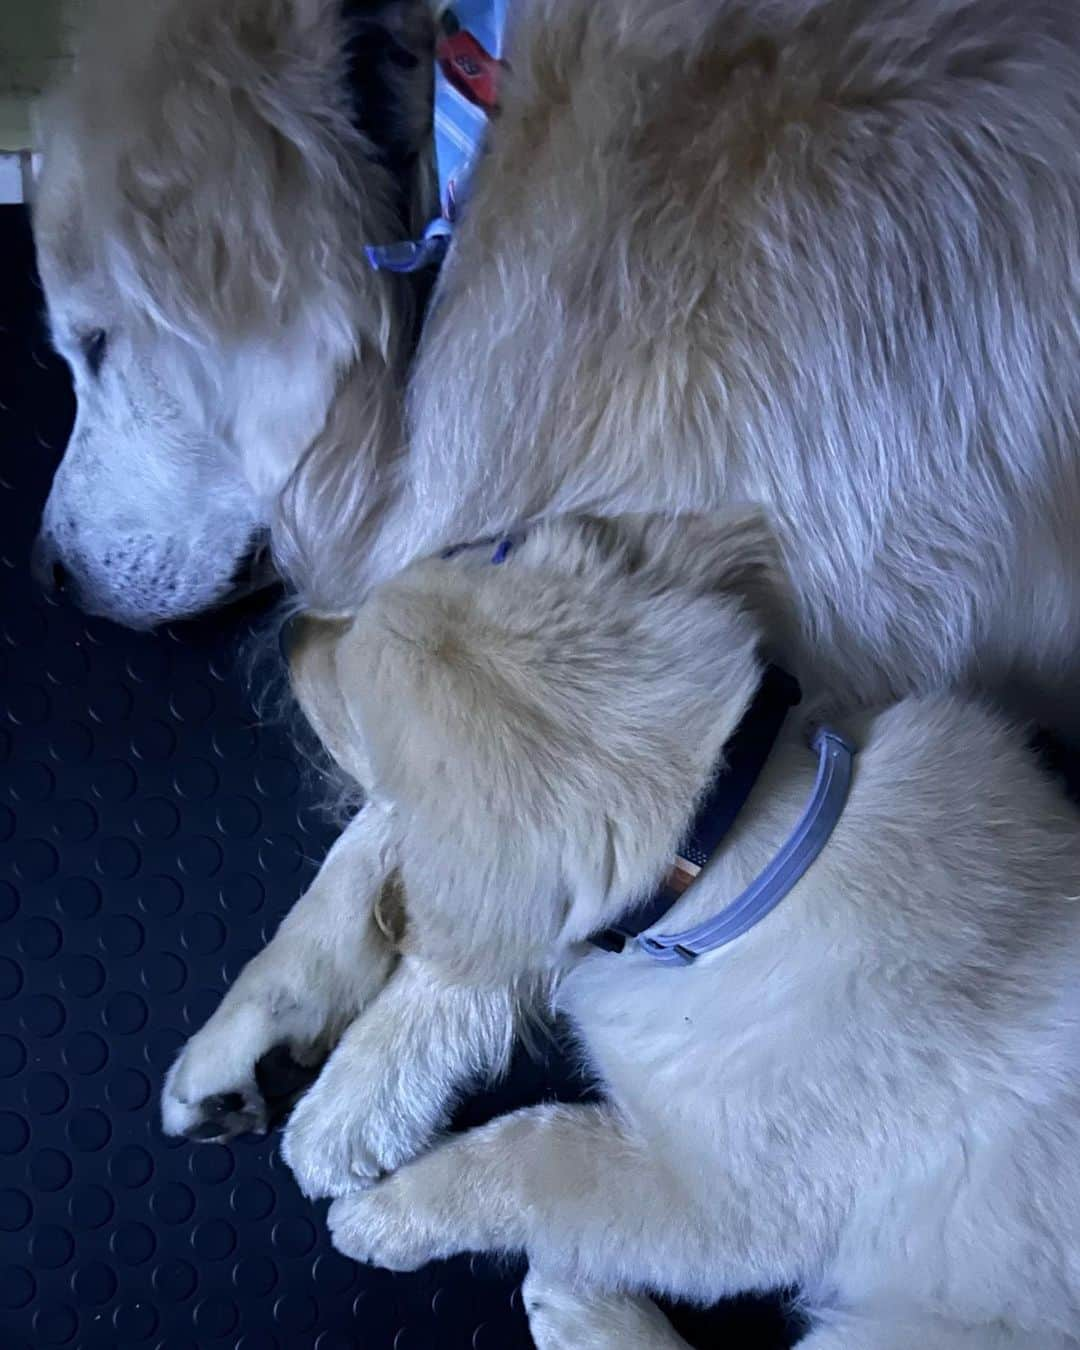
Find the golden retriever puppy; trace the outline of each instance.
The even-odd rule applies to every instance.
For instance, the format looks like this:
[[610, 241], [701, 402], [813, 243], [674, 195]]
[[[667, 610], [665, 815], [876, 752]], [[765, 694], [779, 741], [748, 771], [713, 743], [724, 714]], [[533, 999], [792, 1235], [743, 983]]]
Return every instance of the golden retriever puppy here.
[[[660, 884], [763, 682], [763, 662], [785, 622], [770, 537], [754, 514], [724, 519], [569, 521], [535, 527], [510, 548], [478, 547], [417, 564], [374, 592], [352, 621], [302, 629], [293, 669], [301, 698], [323, 736], [371, 796], [352, 830], [366, 832], [363, 867], [320, 908], [287, 923], [172, 1072], [166, 1122], [191, 1124], [216, 1062], [253, 1043], [250, 1026], [274, 1024], [304, 1045], [328, 1037], [371, 995], [357, 957], [377, 892], [400, 959], [388, 985], [348, 1029], [287, 1128], [284, 1153], [309, 1191], [336, 1194], [329, 1225], [343, 1253], [403, 1270], [467, 1249], [526, 1253], [532, 1267], [526, 1298], [541, 1347], [675, 1346], [679, 1341], [643, 1296], [651, 1290], [707, 1301], [747, 1288], [799, 1284], [813, 1316], [812, 1350], [1066, 1350], [1080, 1326], [1080, 1089], [1074, 1072], [1080, 1043], [1080, 838], [1076, 816], [1013, 729], [978, 705], [942, 694], [844, 720], [836, 734], [856, 750], [849, 796], [821, 850], [753, 927], [686, 964], [663, 964], [639, 941], [614, 954], [587, 941], [639, 907]], [[438, 1120], [440, 1090], [504, 1056], [514, 994], [544, 988], [570, 1017], [605, 1094], [599, 1104], [532, 1107], [465, 1134], [398, 1168], [395, 1159], [416, 1149], [418, 1120]], [[763, 770], [722, 847], [648, 933], [677, 934], [724, 911], [783, 851], [820, 782], [805, 711], [788, 713]]]

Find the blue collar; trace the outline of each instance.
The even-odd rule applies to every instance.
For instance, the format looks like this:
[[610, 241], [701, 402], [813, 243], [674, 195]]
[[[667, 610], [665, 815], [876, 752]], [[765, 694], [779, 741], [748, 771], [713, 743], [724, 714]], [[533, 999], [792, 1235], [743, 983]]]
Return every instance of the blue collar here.
[[428, 226], [421, 240], [369, 245], [364, 249], [369, 263], [375, 269], [396, 272], [413, 272], [442, 261], [467, 191], [468, 182], [483, 145], [489, 117], [497, 111], [498, 87], [509, 0], [457, 0], [441, 10], [435, 55], [434, 114], [434, 141], [440, 193], [440, 213]]
[[757, 782], [790, 710], [801, 698], [797, 683], [780, 669], [769, 666], [754, 699], [723, 752], [724, 767], [701, 806], [663, 884], [648, 902], [631, 910], [614, 925], [591, 936], [589, 942], [605, 951], [621, 952], [629, 947], [643, 951], [660, 964], [684, 965], [735, 940], [757, 924], [780, 903], [823, 849], [844, 809], [850, 787], [854, 748], [840, 733], [824, 728], [816, 732], [811, 746], [818, 756], [818, 774], [811, 797], [792, 833], [765, 870], [723, 910], [698, 925], [672, 934], [646, 933], [670, 911], [721, 846]]
[[442, 560], [451, 560], [463, 553], [479, 549], [492, 549], [489, 562], [495, 566], [504, 563], [518, 541], [513, 535], [493, 535], [484, 537], [471, 543], [454, 545], [443, 550], [440, 556]]

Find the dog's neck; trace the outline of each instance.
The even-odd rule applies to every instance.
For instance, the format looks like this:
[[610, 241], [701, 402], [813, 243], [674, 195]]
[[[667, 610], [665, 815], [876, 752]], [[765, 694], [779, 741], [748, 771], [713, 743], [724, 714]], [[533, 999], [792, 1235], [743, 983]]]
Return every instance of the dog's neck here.
[[[845, 808], [853, 776], [854, 744], [834, 728], [818, 726], [810, 734], [803, 719], [788, 716], [788, 710], [798, 699], [798, 685], [771, 667], [723, 750], [721, 766], [659, 887], [645, 904], [632, 906], [588, 941], [608, 954], [633, 950], [664, 966], [685, 966], [745, 936], [782, 903], [825, 848]], [[720, 855], [743, 851], [727, 839], [738, 824], [741, 842], [752, 839], [752, 852], [766, 846], [758, 866], [733, 885], [741, 870], [726, 855], [699, 884], [699, 875]], [[775, 796], [800, 803], [799, 814], [786, 831], [776, 829], [775, 801], [758, 819], [746, 808], [755, 794], [759, 801]], [[804, 786], [809, 762], [815, 766], [812, 788]], [[766, 843], [761, 826], [766, 819], [774, 823]], [[768, 765], [768, 787], [758, 789]]]
[[616, 922], [592, 935], [589, 942], [605, 951], [619, 952], [641, 934], [666, 917], [722, 845], [747, 804], [788, 719], [789, 711], [801, 701], [798, 683], [778, 666], [766, 666], [756, 692], [743, 708], [733, 733], [724, 744], [711, 786], [704, 784], [695, 818], [687, 822], [685, 833], [660, 885], [644, 904], [634, 906], [620, 915]]

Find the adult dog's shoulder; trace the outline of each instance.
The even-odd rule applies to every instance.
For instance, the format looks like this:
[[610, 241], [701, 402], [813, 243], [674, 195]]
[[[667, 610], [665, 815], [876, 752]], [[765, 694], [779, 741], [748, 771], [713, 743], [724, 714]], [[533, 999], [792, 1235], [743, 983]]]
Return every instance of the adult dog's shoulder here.
[[523, 6], [512, 36], [506, 92], [425, 332], [411, 388], [410, 503], [389, 525], [398, 557], [555, 511], [701, 510], [732, 499], [762, 500], [772, 508], [796, 587], [809, 656], [842, 697], [877, 700], [971, 676], [999, 690], [1008, 673], [1048, 684], [1069, 656], [1080, 621], [1073, 520], [1080, 484], [1070, 427], [1080, 403], [1080, 341], [1075, 324], [1080, 170], [1071, 148], [1079, 135], [1080, 27], [1071, 6], [822, 0], [774, 5], [573, 3]]

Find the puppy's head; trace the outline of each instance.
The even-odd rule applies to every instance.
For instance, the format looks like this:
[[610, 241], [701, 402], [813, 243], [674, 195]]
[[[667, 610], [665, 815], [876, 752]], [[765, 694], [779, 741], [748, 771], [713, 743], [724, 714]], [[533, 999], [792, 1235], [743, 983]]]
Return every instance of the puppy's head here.
[[332, 754], [373, 794], [391, 801], [400, 823], [402, 870], [412, 943], [465, 975], [511, 976], [545, 961], [559, 945], [581, 939], [652, 887], [668, 862], [720, 752], [758, 685], [763, 637], [779, 622], [785, 605], [771, 537], [758, 516], [746, 514], [719, 519], [568, 521], [536, 528], [498, 564], [489, 546], [418, 564], [374, 592], [353, 622], [302, 623], [292, 657], [294, 687], [302, 706]]
[[[245, 561], [281, 523], [287, 564], [301, 566], [341, 525], [333, 512], [352, 509], [398, 444], [402, 364], [413, 320], [407, 287], [366, 267], [363, 242], [400, 236], [404, 228], [384, 150], [354, 126], [341, 5], [330, 0], [99, 0], [87, 6], [72, 75], [43, 111], [43, 165], [34, 203], [35, 235], [55, 345], [72, 367], [78, 403], [76, 424], [46, 507], [36, 560], [43, 579], [63, 579], [84, 608], [141, 626], [203, 610], [233, 594]], [[335, 479], [349, 460], [348, 493]], [[381, 65], [370, 60], [364, 78], [376, 80]]]

